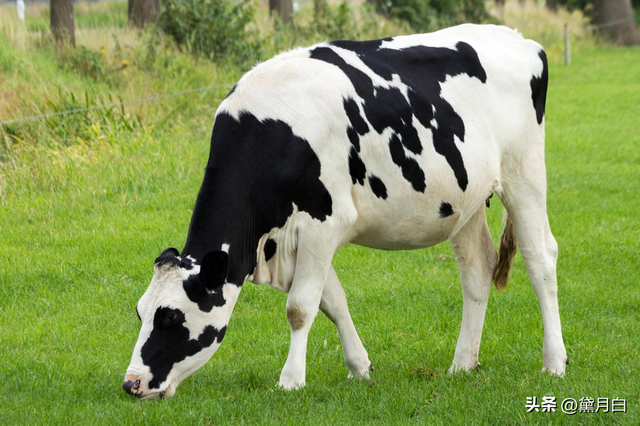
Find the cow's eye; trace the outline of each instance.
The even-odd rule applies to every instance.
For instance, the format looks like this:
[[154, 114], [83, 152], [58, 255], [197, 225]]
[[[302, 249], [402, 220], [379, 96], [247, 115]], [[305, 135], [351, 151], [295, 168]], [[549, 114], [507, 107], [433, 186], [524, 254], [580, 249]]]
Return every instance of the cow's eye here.
[[173, 323], [177, 319], [177, 315], [175, 311], [168, 311], [165, 315], [165, 317], [163, 321], [164, 325], [169, 325]]

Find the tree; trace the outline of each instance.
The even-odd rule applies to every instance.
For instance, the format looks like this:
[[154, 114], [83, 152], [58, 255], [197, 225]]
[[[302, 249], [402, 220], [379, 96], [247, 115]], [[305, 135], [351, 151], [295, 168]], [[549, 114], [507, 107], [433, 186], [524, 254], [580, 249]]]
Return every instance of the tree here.
[[50, 23], [51, 31], [57, 44], [63, 44], [68, 42], [75, 47], [74, 19], [73, 6], [72, 0], [50, 0]]
[[558, 11], [558, 4], [557, 0], [548, 0], [544, 3], [546, 3], [546, 7], [550, 10], [555, 13]]
[[160, 14], [160, 0], [128, 0], [128, 18], [130, 23], [139, 28], [143, 28], [150, 22], [155, 22]]
[[601, 30], [610, 36], [615, 43], [627, 45], [636, 44], [640, 44], [640, 33], [636, 27], [631, 0], [594, 0], [593, 5], [593, 21], [595, 25], [601, 26]]
[[276, 13], [280, 18], [283, 23], [288, 23], [292, 22], [292, 18], [293, 8], [292, 0], [269, 0], [269, 9], [272, 14]]

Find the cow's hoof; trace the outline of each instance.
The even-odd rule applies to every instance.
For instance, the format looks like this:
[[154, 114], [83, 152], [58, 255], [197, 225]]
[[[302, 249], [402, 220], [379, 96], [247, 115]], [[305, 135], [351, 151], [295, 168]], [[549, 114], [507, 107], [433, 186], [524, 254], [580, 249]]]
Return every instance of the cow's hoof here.
[[457, 373], [462, 372], [466, 373], [467, 372], [480, 370], [482, 365], [478, 362], [474, 363], [476, 364], [467, 365], [463, 365], [455, 363], [452, 364], [447, 373], [451, 375]]
[[348, 379], [362, 379], [366, 380], [370, 379], [370, 372], [374, 370], [373, 365], [369, 362], [369, 367], [365, 369], [358, 371], [352, 372], [354, 371], [350, 371], [348, 375]]
[[564, 356], [557, 357], [553, 360], [543, 360], [543, 366], [542, 371], [551, 375], [551, 376], [564, 377], [566, 370], [566, 366], [570, 363], [568, 358], [566, 355]]
[[302, 382], [286, 381], [280, 380], [280, 381], [277, 386], [279, 388], [285, 391], [292, 391], [300, 389], [304, 387], [306, 383]]
[[551, 376], [560, 377], [564, 377], [566, 370], [566, 364], [561, 365], [563, 366], [545, 366], [542, 368], [542, 372], [550, 374]]

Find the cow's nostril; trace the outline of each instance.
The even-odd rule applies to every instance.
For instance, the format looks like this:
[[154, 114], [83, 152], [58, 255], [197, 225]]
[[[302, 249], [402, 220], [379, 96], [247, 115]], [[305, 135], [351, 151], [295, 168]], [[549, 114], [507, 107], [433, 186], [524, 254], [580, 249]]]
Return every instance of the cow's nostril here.
[[133, 391], [138, 389], [140, 384], [140, 381], [138, 380], [134, 382], [135, 381], [128, 380], [123, 383], [123, 389], [129, 394], [133, 394]]

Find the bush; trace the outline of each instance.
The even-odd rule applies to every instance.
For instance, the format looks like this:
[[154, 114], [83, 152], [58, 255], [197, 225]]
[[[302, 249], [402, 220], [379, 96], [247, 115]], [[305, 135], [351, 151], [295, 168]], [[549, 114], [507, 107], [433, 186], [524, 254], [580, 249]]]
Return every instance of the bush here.
[[243, 0], [236, 4], [232, 4], [225, 0], [163, 0], [162, 9], [158, 24], [160, 29], [172, 37], [180, 48], [215, 61], [230, 61], [239, 64], [255, 60], [258, 55], [258, 46], [256, 33], [247, 29], [247, 25], [252, 22], [255, 10], [248, 0]]
[[430, 31], [434, 29], [466, 22], [484, 22], [488, 20], [489, 16], [486, 10], [484, 0], [376, 0], [376, 9], [391, 18], [399, 19], [407, 22], [415, 29], [419, 31]]
[[121, 85], [124, 81], [123, 77], [129, 62], [125, 60], [114, 63], [113, 58], [109, 60], [105, 57], [105, 53], [103, 48], [98, 51], [94, 51], [84, 46], [78, 46], [74, 48], [67, 47], [63, 49], [59, 49], [56, 53], [57, 58], [61, 67], [68, 70], [75, 72], [96, 82], [102, 82], [113, 88]]
[[352, 11], [346, 1], [335, 7], [323, 2], [316, 0], [314, 17], [312, 23], [312, 31], [323, 38], [336, 39], [348, 39], [357, 37], [357, 27], [353, 24], [354, 18]]

